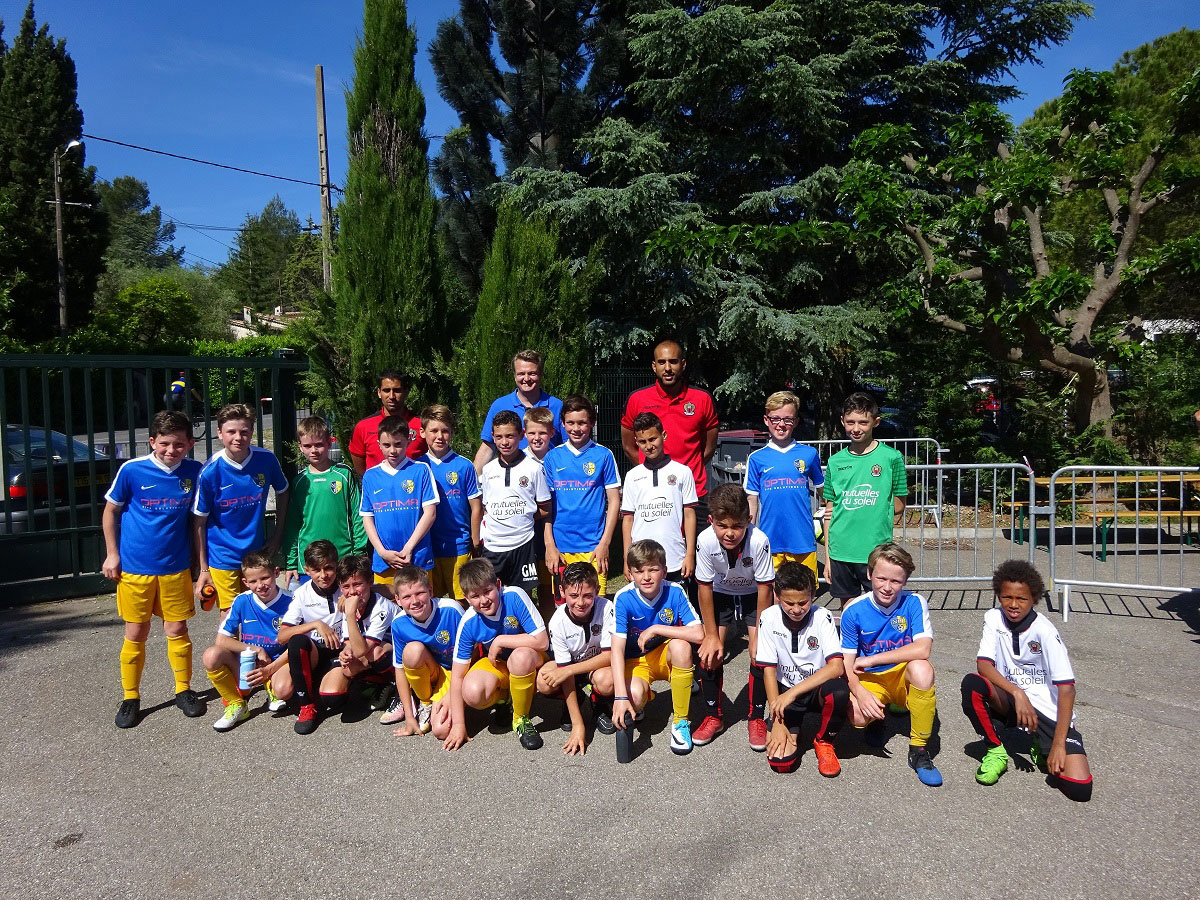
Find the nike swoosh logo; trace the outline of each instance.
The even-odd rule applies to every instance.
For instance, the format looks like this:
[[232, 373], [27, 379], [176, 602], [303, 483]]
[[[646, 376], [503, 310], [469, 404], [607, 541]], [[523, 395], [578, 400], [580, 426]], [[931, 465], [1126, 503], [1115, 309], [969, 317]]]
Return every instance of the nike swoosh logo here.
[[156, 484], [152, 484], [150, 485], [141, 485], [140, 488], [142, 490], [147, 490], [156, 487]]
[[382, 489], [377, 489], [372, 492], [375, 494], [377, 494], [383, 491], [384, 489], [380, 488]]
[[560, 472], [564, 471], [568, 468], [566, 467], [556, 467], [556, 471]]
[[774, 466], [770, 466], [772, 467], [765, 467], [763, 470], [764, 473], [769, 472], [773, 470]]
[[230, 488], [234, 486], [233, 485], [232, 483], [230, 484], [223, 485], [219, 488], [222, 490], [225, 490]]

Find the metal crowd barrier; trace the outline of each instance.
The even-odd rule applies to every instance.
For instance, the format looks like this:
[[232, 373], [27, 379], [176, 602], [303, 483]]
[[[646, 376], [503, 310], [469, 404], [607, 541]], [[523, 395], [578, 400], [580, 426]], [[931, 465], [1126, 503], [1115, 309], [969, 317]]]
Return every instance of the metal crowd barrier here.
[[1194, 567], [1200, 563], [1200, 467], [1072, 466], [1057, 470], [1049, 480], [1050, 572], [1051, 590], [1062, 589], [1063, 620], [1068, 621], [1071, 587], [1118, 588], [1155, 592], [1177, 592], [1195, 587], [1200, 581], [1194, 574], [1190, 585], [1185, 563], [1190, 556]]

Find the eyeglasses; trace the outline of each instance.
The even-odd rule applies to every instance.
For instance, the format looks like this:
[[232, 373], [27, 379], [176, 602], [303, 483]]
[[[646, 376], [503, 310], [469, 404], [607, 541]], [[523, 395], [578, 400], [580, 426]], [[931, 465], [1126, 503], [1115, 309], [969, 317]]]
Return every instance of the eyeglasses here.
[[774, 425], [794, 425], [796, 420], [794, 417], [767, 416], [766, 419], [769, 424]]

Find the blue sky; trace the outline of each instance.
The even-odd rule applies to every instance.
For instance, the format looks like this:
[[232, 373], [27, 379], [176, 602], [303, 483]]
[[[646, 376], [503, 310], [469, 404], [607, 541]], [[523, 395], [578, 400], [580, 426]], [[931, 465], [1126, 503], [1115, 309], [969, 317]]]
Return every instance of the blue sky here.
[[[361, 5], [355, 0], [256, 0], [171, 3], [124, 0], [120, 3], [73, 0], [37, 0], [36, 13], [56, 37], [65, 38], [79, 74], [79, 97], [88, 134], [310, 181], [318, 180], [313, 72], [316, 63], [324, 66], [332, 180], [340, 184], [346, 167], [344, 90], [353, 77], [353, 49], [361, 24]], [[89, 140], [85, 153], [103, 179], [131, 174], [149, 183], [152, 201], [178, 222], [236, 227], [277, 194], [302, 218], [319, 219], [319, 189], [214, 169]], [[1069, 43], [1043, 52], [1044, 66], [1024, 66], [1014, 74], [1025, 95], [1007, 110], [1019, 122], [1040, 103], [1060, 93], [1062, 79], [1071, 68], [1109, 68], [1123, 51], [1181, 27], [1200, 27], [1200, 4], [1192, 0], [1097, 0], [1095, 18], [1079, 22]], [[454, 114], [441, 99], [425, 53], [439, 21], [458, 10], [454, 0], [419, 0], [408, 5], [419, 40], [418, 77], [427, 95], [427, 133], [439, 136], [457, 124]], [[195, 231], [179, 227], [176, 241], [187, 246], [189, 263], [225, 260], [233, 233]], [[0, 15], [8, 39], [16, 31], [27, 0], [0, 0]]]

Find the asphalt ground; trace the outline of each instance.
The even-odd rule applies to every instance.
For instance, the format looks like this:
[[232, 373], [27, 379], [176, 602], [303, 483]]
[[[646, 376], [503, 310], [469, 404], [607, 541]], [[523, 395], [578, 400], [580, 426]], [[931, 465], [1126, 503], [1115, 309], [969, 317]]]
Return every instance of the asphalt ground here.
[[[612, 737], [597, 736], [583, 759], [562, 756], [558, 704], [534, 703], [547, 743], [539, 752], [522, 751], [514, 736], [481, 730], [459, 754], [446, 753], [431, 737], [398, 739], [364, 712], [326, 722], [309, 738], [294, 735], [291, 716], [274, 718], [256, 694], [252, 719], [226, 735], [211, 729], [220, 702], [202, 719], [187, 719], [170, 702], [173, 692], [160, 626], [152, 632], [143, 686], [144, 721], [135, 730], [119, 731], [112, 722], [120, 694], [116, 661], [122, 633], [111, 596], [0, 610], [0, 741], [8, 775], [0, 783], [0, 805], [10, 831], [0, 858], [0, 891], [10, 898], [335, 897], [723, 897], [1197, 897], [1199, 810], [1193, 765], [1200, 751], [1200, 593], [1163, 597], [1076, 596], [1069, 625], [1059, 623], [1079, 680], [1077, 716], [1096, 780], [1093, 802], [1076, 805], [1045, 784], [1041, 773], [1011, 770], [991, 789], [972, 779], [981, 746], [960, 708], [958, 683], [973, 666], [983, 612], [991, 596], [971, 587], [929, 591], [939, 694], [941, 788], [925, 788], [906, 765], [906, 718], [890, 719], [886, 752], [868, 750], [849, 728], [837, 740], [844, 773], [834, 780], [819, 777], [811, 749], [794, 775], [777, 775], [747, 746], [745, 724], [747, 656], [743, 648], [726, 670], [730, 730], [684, 758], [671, 754], [665, 729], [670, 699], [665, 689], [652, 704], [631, 765], [617, 765]], [[213, 613], [193, 619], [196, 689], [207, 687], [198, 656], [217, 626]]]

